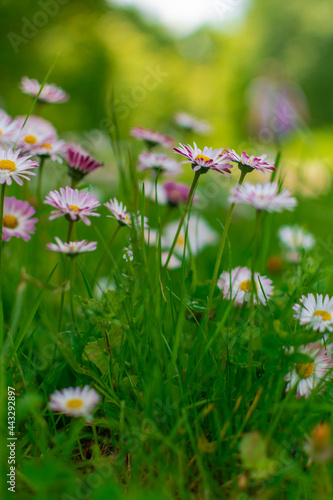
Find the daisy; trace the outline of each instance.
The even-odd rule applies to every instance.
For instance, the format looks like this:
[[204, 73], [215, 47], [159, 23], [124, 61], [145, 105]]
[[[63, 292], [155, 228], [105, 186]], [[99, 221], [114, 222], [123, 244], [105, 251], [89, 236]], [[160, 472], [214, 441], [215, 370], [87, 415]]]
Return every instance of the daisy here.
[[[224, 298], [234, 300], [234, 306], [241, 306], [245, 302], [249, 302], [253, 292], [251, 270], [245, 267], [237, 267], [230, 272], [223, 272], [217, 282], [218, 287], [222, 290]], [[254, 281], [256, 289], [256, 293], [253, 294], [254, 303], [258, 302], [266, 305], [268, 299], [270, 299], [274, 289], [272, 285], [272, 281], [265, 276], [262, 276], [258, 273], [254, 273]]]
[[280, 227], [278, 233], [278, 237], [282, 245], [286, 251], [285, 256], [286, 260], [296, 263], [300, 261], [302, 257], [302, 251], [308, 251], [312, 249], [315, 244], [315, 240], [314, 236], [297, 225], [292, 226], [284, 226]]
[[211, 126], [206, 122], [198, 119], [184, 112], [178, 112], [175, 116], [175, 121], [178, 126], [188, 131], [194, 132], [198, 134], [208, 134], [211, 130]]
[[[187, 247], [189, 247], [190, 251], [193, 255], [197, 255], [200, 252], [207, 246], [216, 244], [218, 240], [218, 233], [209, 226], [204, 219], [195, 215], [192, 215], [189, 222], [187, 239], [188, 243]], [[166, 250], [170, 248], [173, 242], [177, 229], [179, 225], [179, 221], [175, 221], [168, 224], [164, 229], [161, 238], [162, 249]], [[184, 226], [181, 229], [175, 245], [174, 252], [178, 257], [182, 258], [184, 250], [185, 238]]]
[[[69, 95], [63, 90], [59, 87], [53, 84], [45, 84], [37, 100], [44, 103], [60, 103], [65, 102], [69, 99]], [[35, 79], [30, 79], [26, 76], [22, 78], [19, 87], [23, 93], [28, 95], [32, 97], [32, 98], [36, 98], [42, 85]]]
[[77, 189], [73, 189], [67, 186], [66, 188], [60, 188], [60, 192], [55, 190], [50, 192], [46, 197], [44, 203], [57, 209], [51, 212], [49, 220], [52, 220], [62, 216], [66, 216], [70, 220], [74, 222], [81, 219], [86, 225], [90, 225], [91, 223], [88, 217], [93, 216], [101, 216], [93, 211], [100, 206], [100, 204], [96, 197], [87, 191], [80, 191]]
[[284, 209], [291, 210], [297, 205], [297, 201], [291, 194], [289, 190], [285, 190], [278, 194], [278, 184], [275, 182], [272, 183], [268, 182], [263, 185], [259, 184], [253, 185], [247, 182], [242, 186], [238, 185], [237, 187], [231, 189], [231, 194], [229, 198], [229, 203], [236, 203], [236, 202], [248, 205], [252, 205], [256, 210], [263, 210], [269, 212], [280, 212]]
[[73, 257], [79, 254], [84, 253], [90, 252], [96, 250], [97, 246], [97, 242], [88, 242], [88, 240], [77, 241], [65, 243], [60, 240], [60, 239], [55, 236], [56, 244], [52, 243], [47, 243], [47, 249], [53, 251], [65, 254], [69, 256]]
[[201, 174], [206, 173], [211, 169], [219, 172], [223, 174], [230, 174], [230, 169], [233, 166], [225, 161], [225, 159], [221, 155], [224, 148], [217, 149], [209, 148], [205, 146], [203, 150], [199, 149], [195, 142], [193, 146], [180, 144], [178, 148], [174, 148], [174, 152], [183, 156], [187, 158], [183, 163], [191, 163], [192, 167], [195, 172], [199, 171]]
[[0, 148], [0, 184], [4, 184], [11, 185], [13, 180], [22, 187], [23, 183], [22, 178], [30, 181], [29, 176], [37, 175], [35, 173], [30, 171], [32, 169], [38, 166], [38, 162], [30, 160], [31, 155], [25, 156], [20, 156], [21, 150], [17, 150], [13, 151], [12, 149], [5, 150]]
[[[172, 255], [168, 263], [167, 269], [172, 270], [174, 269], [178, 269], [182, 267], [182, 260], [175, 256], [177, 255]], [[164, 252], [161, 252], [161, 262], [162, 266], [165, 266], [168, 256], [168, 251]]]
[[173, 139], [169, 137], [158, 132], [153, 131], [149, 129], [145, 129], [141, 127], [135, 127], [130, 131], [130, 135], [138, 139], [146, 142], [149, 147], [153, 147], [157, 145], [161, 145], [168, 148], [173, 148]]
[[0, 144], [9, 144], [13, 142], [13, 138], [17, 129], [10, 116], [4, 111], [0, 109]]
[[80, 146], [75, 144], [68, 144], [66, 148], [66, 160], [68, 165], [69, 171], [69, 175], [75, 179], [80, 180], [86, 175], [91, 172], [104, 165], [102, 163], [96, 160], [86, 151]]
[[333, 298], [330, 298], [327, 294], [324, 298], [322, 294], [316, 294], [316, 297], [311, 293], [306, 296], [303, 295], [300, 300], [300, 304], [295, 304], [292, 309], [295, 311], [294, 318], [299, 320], [301, 325], [307, 325], [306, 328], [309, 329], [311, 328], [315, 331], [322, 333], [328, 331], [333, 332]]
[[285, 376], [285, 381], [288, 382], [286, 388], [286, 392], [295, 387], [296, 387], [296, 396], [299, 400], [303, 395], [307, 399], [315, 387], [327, 378], [326, 376], [333, 366], [333, 359], [319, 342], [315, 342], [299, 348], [298, 352], [306, 355], [312, 357], [312, 362], [294, 364], [290, 373]]
[[82, 390], [80, 387], [72, 388], [72, 387], [64, 389], [61, 391], [55, 391], [50, 397], [49, 408], [53, 411], [68, 414], [66, 415], [77, 417], [81, 416], [90, 417], [91, 413], [99, 403], [101, 398], [99, 394], [93, 389], [86, 385]]
[[[133, 217], [135, 221], [135, 215], [127, 212], [127, 208], [120, 202], [115, 198], [113, 200], [111, 199], [103, 205], [110, 211], [112, 215], [106, 216], [108, 217], [116, 219], [121, 226], [127, 226], [131, 228]], [[137, 223], [140, 228], [141, 225], [141, 217], [139, 213], [137, 215]], [[144, 226], [148, 228], [148, 219], [144, 216]]]
[[35, 225], [38, 221], [38, 218], [32, 218], [36, 211], [28, 202], [18, 200], [14, 197], [5, 197], [4, 201], [3, 224], [3, 241], [9, 241], [13, 237], [21, 238], [25, 241], [31, 240], [31, 236], [36, 230]]
[[[179, 183], [172, 181], [167, 181], [162, 186], [165, 192], [168, 201], [171, 206], [177, 206], [182, 203], [186, 203], [188, 197], [190, 192], [189, 186]], [[198, 202], [198, 198], [195, 194], [193, 198], [193, 203]]]
[[168, 202], [168, 198], [164, 188], [164, 185], [158, 183], [156, 184], [145, 179], [144, 183], [140, 184], [141, 186], [141, 191], [142, 189], [142, 185], [144, 185], [144, 190], [145, 196], [149, 199], [154, 202], [156, 201], [156, 194], [157, 196], [157, 200], [159, 205], [166, 205]]
[[171, 158], [163, 154], [157, 154], [150, 152], [144, 152], [139, 155], [138, 161], [138, 165], [139, 169], [143, 170], [143, 171], [151, 169], [156, 170], [157, 172], [161, 171], [165, 172], [169, 174], [177, 174], [180, 170], [180, 166], [178, 162]]
[[22, 116], [15, 118], [13, 122], [17, 130], [16, 144], [23, 150], [27, 151], [31, 154], [41, 154], [37, 151], [47, 152], [57, 140], [57, 132], [51, 123], [39, 117], [32, 115], [28, 119], [24, 126], [24, 124], [26, 117]]
[[223, 153], [223, 159], [226, 161], [236, 162], [240, 168], [246, 167], [246, 171], [250, 172], [255, 169], [264, 172], [269, 171], [276, 170], [274, 166], [274, 162], [270, 161], [265, 161], [267, 156], [268, 155], [264, 154], [258, 157], [250, 156], [244, 151], [239, 155], [233, 150], [227, 148]]

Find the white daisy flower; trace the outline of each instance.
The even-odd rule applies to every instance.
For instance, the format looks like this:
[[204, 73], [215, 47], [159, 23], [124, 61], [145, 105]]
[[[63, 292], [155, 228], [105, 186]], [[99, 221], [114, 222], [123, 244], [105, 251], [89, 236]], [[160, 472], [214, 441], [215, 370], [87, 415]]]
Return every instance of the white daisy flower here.
[[144, 171], [152, 169], [158, 172], [160, 171], [165, 173], [174, 175], [180, 173], [180, 164], [175, 160], [163, 154], [156, 154], [152, 152], [143, 152], [139, 154], [138, 163], [138, 168]]
[[[139, 228], [141, 225], [141, 215], [138, 213], [135, 217], [135, 214], [130, 214], [127, 210], [126, 206], [121, 202], [120, 202], [115, 198], [111, 200], [103, 205], [110, 211], [112, 215], [108, 215], [107, 217], [113, 218], [117, 220], [120, 225], [131, 227], [133, 219], [137, 221]], [[144, 227], [148, 227], [148, 219], [144, 216]]]
[[[204, 219], [196, 215], [192, 215], [188, 225], [188, 241], [187, 248], [189, 247], [192, 254], [196, 255], [200, 252], [207, 246], [217, 244], [218, 240], [218, 233], [211, 228]], [[163, 250], [169, 250], [172, 244], [180, 222], [177, 220], [168, 224], [164, 229], [161, 236], [161, 244]], [[175, 256], [182, 258], [184, 249], [185, 239], [185, 234], [184, 227], [182, 227], [178, 237], [174, 251]]]
[[18, 147], [25, 151], [31, 152], [31, 154], [40, 154], [34, 151], [41, 148], [47, 151], [49, 145], [57, 141], [57, 132], [51, 123], [38, 116], [31, 115], [25, 123], [26, 117], [24, 116], [19, 116], [14, 119], [13, 123], [17, 129], [16, 142]]
[[[234, 306], [241, 306], [245, 302], [249, 302], [253, 291], [251, 270], [245, 267], [237, 267], [230, 272], [223, 272], [217, 282], [218, 287], [222, 290], [224, 298], [234, 300]], [[256, 289], [256, 292], [253, 297], [254, 303], [258, 302], [266, 305], [268, 299], [270, 299], [274, 289], [271, 280], [265, 276], [262, 276], [258, 273], [254, 273], [254, 281]]]
[[[69, 95], [62, 89], [54, 84], [45, 84], [40, 94], [39, 93], [38, 101], [45, 103], [60, 103], [65, 102], [69, 99]], [[23, 93], [28, 95], [33, 98], [36, 98], [42, 85], [35, 79], [29, 79], [28, 77], [24, 76], [19, 86], [22, 92]]]
[[175, 116], [175, 121], [178, 126], [186, 130], [200, 134], [206, 134], [210, 132], [211, 128], [210, 124], [205, 121], [199, 119], [192, 116], [187, 113], [183, 112], [178, 112]]
[[52, 243], [48, 243], [46, 246], [48, 250], [54, 251], [56, 252], [65, 254], [72, 257], [76, 256], [79, 254], [90, 252], [96, 250], [97, 246], [97, 242], [88, 242], [88, 240], [76, 241], [66, 243], [62, 242], [59, 238], [55, 237], [56, 244]]
[[285, 209], [288, 210], [292, 210], [297, 205], [297, 201], [291, 194], [289, 190], [285, 190], [278, 194], [278, 184], [275, 182], [272, 183], [268, 182], [263, 185], [259, 184], [255, 185], [245, 182], [244, 186], [239, 185], [236, 187], [231, 189], [231, 194], [229, 198], [229, 203], [240, 203], [253, 206], [257, 210], [271, 212], [280, 212]]
[[322, 333], [326, 331], [333, 332], [333, 298], [330, 298], [327, 294], [324, 298], [322, 294], [316, 294], [316, 297], [311, 293], [306, 296], [303, 295], [300, 300], [300, 304], [295, 304], [292, 309], [295, 311], [294, 318], [299, 320], [301, 325], [307, 325], [306, 328], [309, 329], [311, 328], [315, 331]]
[[1, 109], [0, 110], [0, 144], [4, 144], [9, 145], [13, 142], [13, 138], [17, 129], [16, 125], [13, 122], [11, 118], [6, 112]]
[[202, 174], [207, 173], [211, 169], [219, 172], [225, 175], [227, 175], [231, 173], [232, 164], [228, 163], [228, 160], [225, 160], [222, 154], [224, 148], [216, 149], [205, 146], [203, 150], [198, 148], [194, 141], [193, 146], [180, 144], [178, 148], [174, 148], [174, 153], [179, 154], [188, 159], [182, 162], [185, 163], [190, 163], [194, 172], [199, 172]]
[[86, 417], [90, 417], [92, 412], [100, 401], [101, 397], [96, 391], [87, 385], [83, 389], [79, 387], [73, 388], [72, 387], [64, 389], [61, 391], [55, 391], [50, 397], [49, 407], [52, 411], [64, 413], [70, 416], [78, 417], [82, 416]]
[[13, 151], [12, 149], [4, 150], [0, 148], [0, 184], [4, 184], [11, 185], [13, 180], [22, 187], [23, 183], [22, 179], [30, 180], [28, 176], [32, 176], [36, 175], [31, 169], [38, 167], [38, 162], [29, 160], [31, 156], [20, 156], [22, 150], [17, 150]]
[[333, 360], [324, 347], [318, 342], [299, 347], [298, 352], [309, 356], [312, 358], [312, 362], [295, 364], [290, 373], [286, 375], [285, 380], [287, 382], [286, 391], [287, 392], [296, 386], [296, 397], [299, 398], [303, 397], [308, 398], [314, 388], [319, 384], [328, 378], [328, 372], [333, 368]]
[[296, 263], [300, 261], [302, 256], [302, 251], [308, 251], [312, 249], [315, 244], [315, 240], [314, 236], [310, 233], [306, 231], [301, 227], [297, 225], [291, 226], [280, 226], [278, 233], [278, 237], [282, 245], [285, 250], [285, 258], [290, 262]]
[[[174, 269], [178, 269], [182, 267], [182, 260], [180, 260], [177, 256], [173, 254], [170, 259], [168, 264], [167, 269], [171, 270]], [[161, 252], [161, 263], [163, 267], [165, 266], [168, 256], [169, 252], [167, 251], [165, 252]]]

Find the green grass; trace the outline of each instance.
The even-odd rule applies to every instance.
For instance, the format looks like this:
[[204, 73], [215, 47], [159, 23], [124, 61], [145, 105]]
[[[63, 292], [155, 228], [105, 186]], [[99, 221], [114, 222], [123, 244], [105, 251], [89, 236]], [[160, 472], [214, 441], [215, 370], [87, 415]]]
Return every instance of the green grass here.
[[[332, 463], [307, 465], [308, 459], [303, 449], [306, 438], [315, 425], [323, 421], [332, 424], [332, 383], [328, 382], [325, 393], [315, 390], [307, 400], [297, 400], [293, 391], [286, 394], [284, 378], [294, 357], [285, 356], [284, 346], [299, 345], [318, 339], [318, 335], [305, 330], [293, 320], [291, 307], [303, 293], [316, 292], [332, 293], [332, 242], [328, 240], [333, 212], [331, 193], [325, 199], [301, 200], [294, 214], [267, 215], [263, 222], [263, 238], [259, 247], [258, 270], [267, 275], [266, 256], [279, 254], [276, 230], [282, 224], [295, 222], [306, 225], [318, 238], [317, 248], [297, 266], [285, 264], [281, 272], [272, 276], [276, 292], [268, 307], [257, 306], [252, 317], [248, 307], [236, 308], [215, 291], [213, 313], [205, 330], [204, 314], [190, 306], [193, 300], [206, 304], [217, 248], [207, 248], [196, 257], [184, 262], [181, 270], [162, 272], [159, 263], [159, 250], [145, 246], [141, 234], [123, 227], [107, 252], [99, 274], [108, 277], [113, 286], [97, 295], [94, 287], [96, 266], [116, 228], [116, 222], [106, 217], [106, 209], [101, 209], [102, 216], [88, 228], [78, 222], [74, 228], [79, 239], [99, 240], [98, 251], [75, 259], [71, 289], [74, 296], [75, 324], [71, 315], [68, 291], [66, 295], [62, 331], [57, 330], [64, 259], [45, 250], [45, 244], [56, 235], [65, 238], [68, 224], [64, 219], [48, 222], [49, 206], [40, 208], [38, 231], [29, 243], [11, 240], [4, 248], [3, 293], [6, 341], [2, 358], [6, 372], [7, 385], [15, 388], [17, 395], [17, 498], [46, 499], [153, 499], [293, 499], [333, 498]], [[50, 394], [57, 389], [87, 384], [95, 388], [103, 397], [92, 424], [53, 413], [47, 407]], [[128, 193], [121, 199], [133, 210], [143, 211], [157, 228], [169, 210], [144, 199], [136, 185], [137, 177], [133, 165], [115, 137], [116, 155], [122, 166], [120, 193]], [[254, 219], [242, 219], [236, 212], [231, 224], [228, 243], [223, 254], [221, 270], [243, 265], [252, 266]], [[220, 233], [226, 216], [226, 191], [221, 190], [221, 200], [215, 200], [201, 212]], [[131, 235], [135, 260], [129, 263], [124, 262], [122, 249]], [[103, 186], [105, 200], [118, 191], [114, 186]], [[2, 463], [7, 470], [7, 449], [2, 447]], [[44, 175], [52, 180], [52, 173], [46, 165]], [[216, 172], [209, 172], [210, 179], [202, 182], [212, 182]], [[22, 197], [20, 188], [13, 188], [17, 197]], [[173, 219], [179, 216], [178, 209], [174, 209]]]

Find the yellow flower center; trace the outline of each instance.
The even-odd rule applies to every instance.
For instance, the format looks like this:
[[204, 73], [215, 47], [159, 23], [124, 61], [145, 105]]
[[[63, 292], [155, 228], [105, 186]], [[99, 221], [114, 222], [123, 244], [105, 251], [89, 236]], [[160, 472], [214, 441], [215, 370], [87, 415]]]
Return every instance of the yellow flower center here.
[[70, 209], [74, 211], [74, 213], [78, 213], [77, 212], [79, 209], [79, 207], [75, 205], [69, 205]]
[[332, 319], [332, 318], [331, 314], [326, 311], [320, 310], [316, 310], [314, 313], [318, 318], [320, 315], [323, 321], [328, 321]]
[[16, 170], [16, 165], [14, 161], [10, 160], [3, 159], [5, 160], [0, 160], [0, 169], [3, 170], [8, 170], [12, 172]]
[[47, 148], [45, 149], [50, 150], [52, 147], [52, 145], [48, 143], [44, 143], [43, 145], [42, 143], [40, 147], [43, 148]]
[[28, 144], [34, 144], [38, 141], [37, 140], [36, 136], [32, 135], [28, 135], [24, 137], [24, 141]]
[[181, 234], [180, 234], [177, 239], [177, 245], [182, 246], [184, 245], [185, 240], [185, 236]]
[[69, 246], [70, 250], [74, 251], [75, 250], [75, 246], [76, 245], [72, 244]]
[[252, 284], [251, 280], [247, 279], [249, 280], [245, 280], [240, 283], [239, 287], [242, 291], [247, 292], [251, 292], [252, 290]]
[[3, 219], [3, 226], [7, 228], [13, 229], [17, 227], [18, 223], [18, 222], [17, 218], [13, 215], [7, 214], [9, 215], [5, 215]]
[[1, 136], [3, 132], [2, 131], [0, 128], [0, 136]]
[[84, 404], [83, 400], [79, 398], [72, 398], [74, 399], [69, 399], [66, 403], [67, 407], [71, 409], [76, 409], [82, 407]]
[[176, 197], [175, 198], [180, 196], [180, 192], [178, 190], [174, 189], [175, 190], [172, 190], [170, 194], [171, 194], [172, 197]]
[[200, 154], [199, 154], [193, 159], [196, 160], [201, 160], [206, 161], [206, 162], [210, 160], [211, 158], [208, 157], [204, 155]]
[[305, 379], [309, 378], [312, 375], [314, 371], [314, 364], [312, 363], [306, 363], [304, 364], [297, 364], [296, 367], [296, 371], [300, 378]]

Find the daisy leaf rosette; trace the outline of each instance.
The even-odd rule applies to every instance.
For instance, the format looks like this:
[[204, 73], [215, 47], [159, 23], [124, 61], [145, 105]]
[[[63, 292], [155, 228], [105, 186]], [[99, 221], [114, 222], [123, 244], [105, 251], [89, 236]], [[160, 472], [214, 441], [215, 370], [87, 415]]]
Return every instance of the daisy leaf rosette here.
[[29, 203], [25, 201], [18, 200], [14, 197], [5, 197], [4, 201], [3, 222], [3, 241], [9, 241], [12, 237], [21, 238], [25, 241], [29, 241], [36, 230], [35, 225], [39, 219], [32, 216], [37, 212]]
[[193, 146], [188, 145], [184, 145], [180, 143], [178, 148], [174, 148], [174, 153], [184, 156], [187, 160], [183, 161], [183, 163], [190, 163], [194, 172], [197, 172], [201, 174], [205, 174], [210, 170], [214, 170], [225, 175], [231, 174], [232, 165], [225, 160], [222, 155], [223, 148], [217, 149], [205, 146], [203, 150], [198, 148], [194, 141]]
[[31, 155], [22, 155], [20, 149], [14, 151], [10, 149], [5, 150], [0, 148], [0, 184], [4, 184], [11, 185], [14, 180], [18, 185], [23, 186], [23, 179], [30, 180], [29, 176], [37, 175], [30, 170], [38, 167], [38, 162], [30, 160]]
[[66, 188], [62, 188], [58, 191], [54, 190], [49, 193], [43, 203], [51, 206], [57, 210], [52, 211], [49, 217], [49, 220], [53, 220], [64, 215], [70, 221], [75, 222], [81, 220], [87, 225], [91, 225], [89, 218], [93, 216], [97, 217], [101, 215], [94, 211], [101, 205], [95, 195], [91, 195], [88, 191], [80, 191], [77, 189], [73, 189], [68, 186]]
[[274, 290], [271, 280], [265, 276], [261, 276], [258, 272], [254, 273], [255, 294], [253, 293], [252, 276], [251, 270], [245, 267], [238, 266], [230, 272], [223, 272], [217, 282], [218, 287], [222, 290], [224, 299], [234, 300], [234, 306], [242, 306], [245, 302], [250, 303], [251, 296], [253, 295], [254, 304], [261, 303], [266, 306], [268, 300], [270, 300]]
[[326, 331], [333, 332], [333, 298], [330, 298], [328, 294], [324, 296], [321, 294], [315, 294], [309, 293], [307, 296], [303, 295], [299, 302], [301, 303], [297, 303], [293, 306], [294, 314], [294, 319], [298, 320], [301, 326], [306, 326], [306, 329], [310, 329], [322, 333]]
[[239, 168], [247, 173], [257, 170], [264, 173], [276, 170], [274, 165], [274, 161], [266, 161], [267, 153], [257, 157], [253, 155], [251, 156], [244, 151], [239, 155], [233, 150], [226, 148], [223, 152], [222, 156], [225, 162], [234, 162], [238, 164]]
[[[39, 94], [38, 101], [44, 103], [61, 103], [65, 102], [69, 99], [69, 95], [62, 89], [54, 84], [48, 84], [46, 83], [43, 87], [41, 93]], [[39, 92], [42, 85], [35, 79], [31, 79], [25, 76], [24, 76], [20, 82], [19, 87], [22, 93], [26, 94], [35, 99]]]
[[268, 182], [263, 185], [259, 184], [253, 185], [245, 181], [244, 185], [238, 185], [230, 190], [229, 203], [239, 203], [253, 206], [257, 211], [280, 212], [283, 210], [292, 210], [297, 206], [297, 202], [296, 198], [292, 197], [290, 190], [285, 190], [279, 193], [278, 192], [278, 184], [275, 182]]

